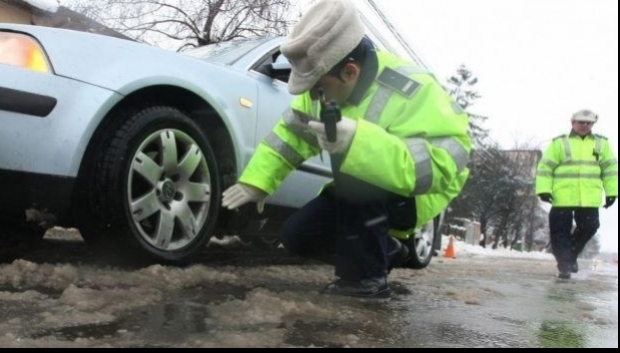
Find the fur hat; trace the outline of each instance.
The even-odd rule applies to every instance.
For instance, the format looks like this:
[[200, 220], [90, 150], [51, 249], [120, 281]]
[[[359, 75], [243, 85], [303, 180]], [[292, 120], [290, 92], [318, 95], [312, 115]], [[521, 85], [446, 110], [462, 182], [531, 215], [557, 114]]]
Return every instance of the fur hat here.
[[594, 123], [597, 122], [598, 118], [597, 114], [596, 114], [589, 110], [581, 110], [571, 116], [571, 122], [580, 121], [590, 122]]
[[357, 8], [350, 0], [322, 0], [311, 8], [301, 19], [280, 47], [283, 55], [288, 59], [292, 66], [292, 71], [288, 83], [289, 93], [296, 95], [301, 94], [311, 89], [322, 76], [326, 74], [358, 45], [364, 37], [365, 28], [361, 21]]

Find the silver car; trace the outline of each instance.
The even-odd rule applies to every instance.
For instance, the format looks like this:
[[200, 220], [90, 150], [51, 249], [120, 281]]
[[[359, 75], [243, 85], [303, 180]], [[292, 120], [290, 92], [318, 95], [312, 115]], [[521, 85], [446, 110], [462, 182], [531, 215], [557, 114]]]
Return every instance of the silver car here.
[[[47, 223], [78, 228], [87, 243], [112, 242], [119, 249], [134, 249], [161, 262], [183, 263], [197, 255], [211, 237], [227, 234], [254, 235], [266, 241], [273, 241], [279, 222], [314, 196], [331, 175], [328, 157], [311, 159], [289, 177], [277, 193], [268, 199], [265, 213], [258, 215], [252, 207], [243, 207], [236, 213], [220, 208], [220, 193], [235, 182], [261, 139], [268, 134], [292, 99], [286, 85], [291, 68], [279, 52], [280, 38], [262, 38], [229, 42], [204, 47], [181, 54], [126, 40], [82, 32], [36, 26], [0, 24], [0, 222], [24, 222], [28, 211], [34, 210], [46, 216]], [[418, 234], [416, 259], [421, 269], [427, 265], [440, 237], [438, 219]]]

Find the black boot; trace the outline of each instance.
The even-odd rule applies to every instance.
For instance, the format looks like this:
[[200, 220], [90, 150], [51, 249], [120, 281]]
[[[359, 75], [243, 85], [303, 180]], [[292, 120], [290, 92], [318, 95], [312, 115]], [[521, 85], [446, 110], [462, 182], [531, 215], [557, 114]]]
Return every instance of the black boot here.
[[571, 272], [569, 271], [560, 271], [558, 278], [563, 279], [570, 279], [571, 277]]
[[360, 281], [347, 281], [340, 279], [327, 285], [326, 287], [321, 290], [322, 294], [338, 295], [363, 298], [390, 298], [390, 291], [386, 276], [382, 277], [379, 277], [364, 279]]
[[579, 271], [579, 267], [578, 262], [579, 261], [575, 260], [571, 268], [571, 272], [574, 273], [578, 273]]
[[558, 277], [561, 279], [570, 279], [573, 268], [573, 263], [563, 263], [557, 265], [559, 273]]

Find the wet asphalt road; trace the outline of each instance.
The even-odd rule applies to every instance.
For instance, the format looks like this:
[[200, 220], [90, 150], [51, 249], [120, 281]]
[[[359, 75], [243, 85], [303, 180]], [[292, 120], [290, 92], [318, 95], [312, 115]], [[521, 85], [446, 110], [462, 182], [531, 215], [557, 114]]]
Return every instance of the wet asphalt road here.
[[425, 270], [398, 269], [391, 273], [392, 298], [387, 300], [368, 300], [320, 295], [317, 290], [333, 276], [331, 267], [288, 256], [283, 250], [253, 247], [230, 249], [215, 247], [207, 249], [199, 263], [180, 268], [141, 263], [109, 253], [104, 255], [81, 242], [52, 241], [28, 242], [4, 238], [0, 258], [0, 347], [378, 347], [482, 347], [486, 348], [507, 347], [597, 347], [618, 348], [617, 265], [593, 269], [584, 261], [581, 272], [568, 281], [557, 280], [554, 262], [534, 259], [490, 258], [462, 254], [455, 259], [435, 258]]

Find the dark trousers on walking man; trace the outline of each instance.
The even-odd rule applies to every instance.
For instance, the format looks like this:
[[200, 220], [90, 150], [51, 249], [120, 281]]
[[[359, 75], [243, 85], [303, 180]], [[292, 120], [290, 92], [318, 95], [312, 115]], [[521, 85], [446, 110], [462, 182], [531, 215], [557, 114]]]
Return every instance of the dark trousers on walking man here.
[[[549, 215], [550, 233], [552, 249], [557, 263], [558, 270], [562, 273], [574, 273], [578, 272], [577, 258], [590, 240], [596, 233], [600, 225], [598, 208], [562, 207], [552, 207]], [[573, 230], [573, 220], [576, 225]]]

